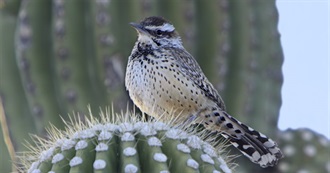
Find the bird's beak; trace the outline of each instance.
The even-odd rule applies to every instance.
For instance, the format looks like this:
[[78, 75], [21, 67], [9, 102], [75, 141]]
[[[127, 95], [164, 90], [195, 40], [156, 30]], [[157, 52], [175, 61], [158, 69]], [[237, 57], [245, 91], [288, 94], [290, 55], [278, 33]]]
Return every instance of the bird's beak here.
[[143, 34], [147, 34], [147, 31], [145, 30], [141, 24], [132, 22], [130, 23], [129, 23], [132, 27], [136, 29], [138, 33]]

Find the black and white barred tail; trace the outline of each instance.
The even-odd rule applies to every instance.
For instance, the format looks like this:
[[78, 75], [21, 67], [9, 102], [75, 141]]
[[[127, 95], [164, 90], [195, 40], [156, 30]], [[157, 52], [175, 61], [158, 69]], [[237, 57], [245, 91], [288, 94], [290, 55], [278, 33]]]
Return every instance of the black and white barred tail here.
[[283, 154], [274, 141], [263, 134], [242, 123], [233, 117], [228, 114], [224, 111], [218, 110], [213, 109], [211, 114], [204, 114], [204, 124], [206, 128], [214, 132], [220, 133], [223, 136], [234, 146], [254, 163], [258, 164], [262, 167], [267, 167], [276, 165], [279, 159], [283, 158]]

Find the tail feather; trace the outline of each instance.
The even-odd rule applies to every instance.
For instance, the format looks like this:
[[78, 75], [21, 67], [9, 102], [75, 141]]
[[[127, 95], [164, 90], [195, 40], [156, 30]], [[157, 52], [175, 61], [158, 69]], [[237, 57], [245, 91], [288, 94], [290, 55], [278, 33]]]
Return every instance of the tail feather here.
[[[277, 164], [278, 160], [282, 158], [283, 156], [281, 151], [273, 140], [269, 138], [263, 134], [242, 123], [236, 119], [225, 112], [213, 109], [211, 114], [204, 114], [205, 119], [204, 124], [207, 128], [213, 131], [216, 131], [222, 134], [225, 138], [229, 140], [229, 142], [243, 153], [247, 157], [253, 162], [258, 164], [263, 167], [273, 166]], [[213, 121], [215, 123], [209, 123]]]
[[232, 123], [243, 129], [244, 134], [240, 135], [235, 134], [233, 135], [229, 134], [228, 136], [225, 131], [222, 135], [225, 137], [237, 148], [247, 157], [253, 162], [258, 164], [263, 167], [273, 166], [277, 164], [278, 160], [282, 158], [283, 154], [274, 141], [263, 134], [242, 123], [233, 117], [224, 112], [225, 116], [226, 116], [230, 119]]

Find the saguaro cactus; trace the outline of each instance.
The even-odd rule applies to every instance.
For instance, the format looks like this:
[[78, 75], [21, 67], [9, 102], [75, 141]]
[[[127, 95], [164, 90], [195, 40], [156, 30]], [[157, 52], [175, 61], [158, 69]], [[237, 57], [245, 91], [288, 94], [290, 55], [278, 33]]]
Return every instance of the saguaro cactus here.
[[[15, 156], [9, 157], [8, 152], [8, 148], [12, 148], [16, 151], [22, 151], [25, 149], [22, 143], [24, 139], [28, 140], [29, 133], [36, 133], [35, 123], [30, 113], [27, 101], [20, 78], [15, 58], [14, 35], [17, 21], [15, 15], [0, 10], [0, 91], [1, 103], [0, 107], [4, 109], [4, 111], [0, 111], [0, 130], [1, 134], [0, 141], [0, 150], [1, 154], [0, 161], [0, 165], [1, 171], [10, 172], [12, 168], [12, 163], [11, 159]], [[12, 141], [12, 146], [8, 146], [4, 139]], [[4, 133], [3, 129], [8, 127], [8, 133]]]
[[107, 114], [102, 114], [101, 117], [104, 121], [98, 122], [92, 115], [87, 126], [79, 121], [71, 123], [64, 132], [56, 129], [50, 130], [51, 141], [38, 138], [39, 144], [36, 148], [32, 147], [32, 153], [21, 156], [25, 167], [22, 168], [22, 172], [34, 173], [35, 172], [82, 172], [123, 172], [127, 173], [148, 172], [186, 172], [201, 172], [210, 173], [223, 172], [228, 173], [232, 172], [226, 161], [225, 154], [220, 155], [223, 145], [215, 149], [209, 144], [203, 141], [195, 135], [189, 134], [183, 129], [187, 127], [176, 128], [164, 123], [155, 121], [139, 121], [135, 114], [129, 114], [123, 115], [118, 115], [117, 122], [112, 122], [107, 118], [115, 116]]
[[21, 9], [19, 13], [16, 34], [16, 54], [17, 64], [19, 68], [20, 74], [25, 91], [25, 94], [29, 104], [30, 109], [34, 119], [35, 124], [39, 133], [43, 132], [45, 124], [51, 122], [58, 126], [62, 125], [59, 115], [61, 112], [58, 106], [56, 96], [54, 90], [52, 71], [52, 69], [50, 61], [52, 56], [51, 49], [50, 22], [51, 12], [50, 14], [51, 5], [50, 1], [23, 1], [21, 5]]
[[326, 137], [319, 134], [309, 129], [304, 128], [300, 128], [295, 130], [291, 129], [286, 130], [282, 132], [279, 139], [279, 143], [282, 147], [283, 151], [286, 156], [279, 164], [278, 168], [280, 172], [320, 172], [329, 173], [330, 171], [329, 150], [330, 152], [330, 141]]

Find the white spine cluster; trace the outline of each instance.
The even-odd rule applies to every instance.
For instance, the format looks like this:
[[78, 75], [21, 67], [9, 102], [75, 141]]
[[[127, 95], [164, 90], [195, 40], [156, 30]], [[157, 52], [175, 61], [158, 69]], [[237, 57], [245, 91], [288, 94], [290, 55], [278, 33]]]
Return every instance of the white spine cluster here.
[[[92, 121], [89, 122], [90, 127], [78, 127], [77, 131], [70, 129], [69, 133], [62, 133], [62, 138], [54, 139], [54, 145], [48, 149], [40, 152], [39, 159], [32, 163], [26, 172], [31, 173], [36, 173], [40, 172], [40, 168], [45, 166], [43, 164], [49, 161], [53, 164], [47, 172], [56, 172], [65, 165], [72, 169], [79, 170], [84, 169], [86, 165], [90, 164], [92, 170], [108, 171], [109, 167], [114, 167], [114, 162], [118, 166], [122, 165], [122, 168], [117, 168], [114, 170], [121, 170], [125, 172], [139, 172], [141, 168], [146, 168], [141, 164], [151, 164], [148, 166], [155, 167], [159, 166], [158, 172], [166, 173], [170, 172], [168, 168], [173, 165], [184, 161], [185, 165], [177, 165], [177, 167], [183, 171], [190, 169], [198, 170], [200, 166], [205, 166], [205, 163], [215, 166], [215, 159], [218, 159], [216, 163], [218, 164], [217, 168], [213, 170], [214, 173], [219, 172], [223, 172], [230, 173], [231, 171], [224, 160], [220, 157], [218, 152], [209, 144], [203, 141], [197, 135], [191, 135], [184, 130], [171, 127], [171, 125], [160, 122], [125, 122], [117, 124], [105, 123], [96, 123], [94, 127]], [[135, 162], [122, 164], [122, 160], [129, 159]], [[197, 149], [199, 154], [196, 154]], [[65, 157], [70, 156], [70, 158]]]

